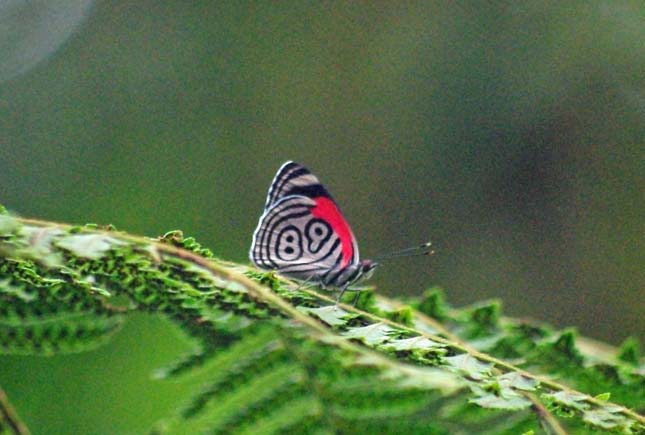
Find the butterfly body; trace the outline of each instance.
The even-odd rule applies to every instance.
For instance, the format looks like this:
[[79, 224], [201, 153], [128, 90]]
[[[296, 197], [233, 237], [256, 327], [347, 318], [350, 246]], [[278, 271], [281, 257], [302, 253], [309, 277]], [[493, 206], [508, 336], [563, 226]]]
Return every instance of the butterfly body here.
[[316, 177], [305, 167], [297, 163], [289, 161], [282, 165], [276, 174], [269, 190], [264, 210], [254, 234], [250, 254], [251, 261], [261, 269], [274, 270], [288, 277], [318, 284], [325, 288], [345, 290], [350, 285], [362, 279], [370, 276], [377, 264], [369, 260], [360, 260], [357, 242], [349, 226], [338, 206], [329, 193]]

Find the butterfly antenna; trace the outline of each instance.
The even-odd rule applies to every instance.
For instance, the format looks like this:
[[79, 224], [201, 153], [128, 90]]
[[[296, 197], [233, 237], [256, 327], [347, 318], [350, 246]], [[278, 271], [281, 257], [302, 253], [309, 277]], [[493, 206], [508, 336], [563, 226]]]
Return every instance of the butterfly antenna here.
[[430, 241], [419, 246], [412, 247], [388, 253], [377, 257], [372, 260], [378, 262], [383, 260], [402, 257], [432, 255], [436, 252], [431, 248], [432, 244]]

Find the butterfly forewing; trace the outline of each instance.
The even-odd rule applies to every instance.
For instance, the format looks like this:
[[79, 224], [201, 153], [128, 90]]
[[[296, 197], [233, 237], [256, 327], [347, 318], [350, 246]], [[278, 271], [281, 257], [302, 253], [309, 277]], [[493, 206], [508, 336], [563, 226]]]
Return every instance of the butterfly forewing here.
[[320, 182], [316, 176], [303, 166], [295, 162], [288, 161], [279, 169], [274, 178], [269, 189], [265, 206], [265, 211], [282, 198], [293, 195], [300, 195], [312, 198], [321, 196], [331, 198], [329, 193]]
[[338, 207], [328, 192], [311, 172], [301, 165], [294, 162], [287, 162], [278, 171], [270, 187], [264, 212], [255, 231], [250, 256], [253, 263], [262, 268], [276, 270], [286, 275], [296, 278], [314, 281], [335, 282], [346, 273], [348, 266], [358, 264], [359, 257], [356, 239]]

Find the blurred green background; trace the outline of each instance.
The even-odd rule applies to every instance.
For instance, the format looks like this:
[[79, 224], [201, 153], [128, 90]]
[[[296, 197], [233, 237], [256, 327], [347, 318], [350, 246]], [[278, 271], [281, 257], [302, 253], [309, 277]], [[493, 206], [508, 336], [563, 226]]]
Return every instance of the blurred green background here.
[[[462, 305], [488, 298], [501, 298], [507, 315], [540, 319], [562, 327], [574, 325], [584, 334], [616, 344], [629, 335], [645, 337], [645, 193], [645, 31], [643, 2], [326, 2], [98, 1], [41, 0], [25, 15], [0, 9], [0, 126], [0, 203], [25, 216], [74, 223], [111, 223], [131, 233], [155, 236], [177, 227], [214, 250], [222, 258], [244, 262], [273, 172], [287, 159], [308, 165], [327, 185], [350, 221], [365, 258], [430, 239], [438, 251], [434, 257], [408, 259], [383, 265], [372, 281], [382, 293], [395, 296], [420, 294], [429, 285], [444, 286], [450, 303]], [[162, 319], [137, 315], [110, 344], [90, 353], [49, 358], [0, 357], [0, 382], [35, 433], [142, 433], [186, 396], [186, 384], [150, 380], [150, 372], [191, 347], [178, 331]]]

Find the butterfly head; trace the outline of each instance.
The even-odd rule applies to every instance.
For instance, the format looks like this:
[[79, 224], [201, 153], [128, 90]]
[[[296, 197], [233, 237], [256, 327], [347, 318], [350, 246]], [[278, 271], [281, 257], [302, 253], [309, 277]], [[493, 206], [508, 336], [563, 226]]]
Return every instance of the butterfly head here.
[[374, 271], [374, 270], [378, 265], [378, 263], [371, 260], [365, 259], [366, 260], [361, 260], [359, 264], [360, 266], [360, 273], [361, 279], [369, 279], [372, 275]]

